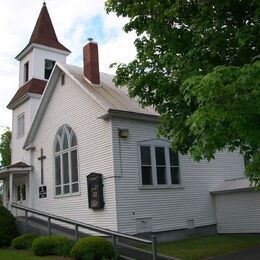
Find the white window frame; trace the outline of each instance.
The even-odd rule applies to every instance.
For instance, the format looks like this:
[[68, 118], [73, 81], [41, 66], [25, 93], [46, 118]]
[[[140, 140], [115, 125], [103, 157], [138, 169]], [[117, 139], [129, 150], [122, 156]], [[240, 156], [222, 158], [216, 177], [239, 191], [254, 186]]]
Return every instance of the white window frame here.
[[23, 82], [25, 83], [29, 81], [29, 68], [30, 64], [29, 61], [25, 62], [24, 65], [23, 70], [24, 68]]
[[[174, 166], [170, 166], [170, 159], [169, 150], [171, 147], [170, 143], [168, 141], [161, 139], [154, 139], [152, 140], [142, 141], [138, 143], [139, 168], [140, 184], [140, 189], [145, 189], [166, 188], [183, 188], [183, 185], [181, 169], [181, 162], [180, 157], [178, 152], [179, 166], [179, 183], [177, 184], [172, 184], [171, 175], [171, 167], [178, 167]], [[141, 154], [141, 146], [149, 146], [150, 148], [151, 155], [152, 175], [152, 184], [150, 185], [144, 185], [142, 182], [142, 173]], [[157, 177], [157, 170], [156, 159], [155, 148], [158, 147], [164, 148], [165, 159], [166, 169], [166, 184], [158, 184]]]
[[[20, 138], [24, 136], [25, 132], [25, 113], [23, 113], [17, 116], [17, 138]], [[23, 122], [23, 124], [21, 127], [21, 123], [19, 122]], [[21, 121], [19, 120], [24, 119]]]
[[[80, 177], [78, 149], [78, 144], [74, 146], [70, 145], [74, 133], [77, 142], [77, 137], [75, 133], [71, 127], [67, 125], [63, 125], [57, 132], [55, 138], [53, 150], [54, 151], [53, 160], [53, 169], [54, 175], [53, 173], [54, 181], [54, 197], [56, 198], [80, 195]], [[71, 157], [71, 152], [76, 150], [77, 156], [78, 181], [76, 182], [72, 182], [72, 175], [71, 166], [72, 162]], [[68, 162], [69, 182], [65, 184], [64, 183], [64, 179], [63, 158], [63, 154], [67, 154], [66, 153], [68, 154]], [[61, 181], [60, 185], [56, 185], [56, 157], [59, 156], [60, 160], [60, 175]], [[62, 148], [63, 138], [65, 131], [68, 137], [68, 146], [67, 150]], [[76, 192], [72, 192], [72, 185], [74, 184], [78, 184], [78, 191]], [[64, 193], [64, 187], [65, 185], [69, 185], [70, 189], [70, 193]], [[57, 186], [61, 188], [61, 194], [56, 195], [56, 190]], [[58, 141], [60, 144], [60, 151], [56, 152], [56, 147]], [[71, 129], [71, 132], [69, 133], [68, 129]], [[59, 133], [62, 132], [61, 136], [60, 137]]]

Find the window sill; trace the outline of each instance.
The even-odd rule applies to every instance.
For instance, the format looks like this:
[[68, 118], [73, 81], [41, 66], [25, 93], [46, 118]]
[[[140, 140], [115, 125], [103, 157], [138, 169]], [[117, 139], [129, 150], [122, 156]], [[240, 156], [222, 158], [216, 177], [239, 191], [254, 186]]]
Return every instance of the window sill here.
[[164, 189], [184, 189], [184, 186], [180, 184], [176, 184], [178, 185], [159, 185], [153, 186], [151, 185], [147, 186], [149, 185], [145, 186], [139, 186], [139, 190], [149, 190]]
[[79, 196], [82, 194], [79, 192], [74, 192], [76, 193], [72, 193], [60, 195], [54, 195], [54, 199], [66, 198], [69, 197]]

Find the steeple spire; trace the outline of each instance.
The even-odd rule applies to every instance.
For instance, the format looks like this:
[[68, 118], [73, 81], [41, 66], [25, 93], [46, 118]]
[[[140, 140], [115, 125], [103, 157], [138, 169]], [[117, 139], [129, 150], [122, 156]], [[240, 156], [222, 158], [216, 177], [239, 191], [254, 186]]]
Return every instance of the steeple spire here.
[[38, 18], [32, 34], [30, 39], [29, 44], [35, 43], [40, 44], [62, 50], [70, 52], [68, 49], [59, 42], [57, 37], [50, 17], [46, 6], [46, 2], [44, 0], [43, 5], [41, 11]]
[[16, 59], [20, 60], [30, 49], [33, 43], [34, 44], [38, 44], [53, 48], [70, 53], [70, 50], [68, 49], [58, 41], [53, 25], [46, 6], [46, 2], [44, 1], [43, 0], [43, 5], [38, 18], [32, 34], [30, 38], [29, 42], [26, 46], [16, 57]]

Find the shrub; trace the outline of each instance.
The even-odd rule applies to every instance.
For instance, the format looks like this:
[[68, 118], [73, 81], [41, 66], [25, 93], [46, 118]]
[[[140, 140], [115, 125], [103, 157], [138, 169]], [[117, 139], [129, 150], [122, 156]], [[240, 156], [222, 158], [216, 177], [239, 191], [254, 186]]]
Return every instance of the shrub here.
[[94, 260], [109, 259], [113, 259], [115, 255], [112, 244], [107, 239], [100, 237], [86, 237], [81, 239], [77, 242], [75, 244], [71, 251], [71, 256], [72, 256], [77, 260]]
[[11, 242], [18, 234], [18, 232], [14, 216], [11, 214], [9, 210], [2, 206], [0, 206], [0, 246], [9, 246]]
[[32, 246], [33, 241], [37, 236], [33, 234], [27, 233], [29, 234], [25, 234], [17, 237], [12, 241], [12, 248], [17, 249], [30, 249]]
[[43, 236], [45, 237], [41, 237], [34, 239], [32, 246], [32, 249], [35, 255], [40, 256], [53, 255], [66, 256], [70, 256], [70, 251], [74, 244], [74, 242], [64, 237], [58, 236]]

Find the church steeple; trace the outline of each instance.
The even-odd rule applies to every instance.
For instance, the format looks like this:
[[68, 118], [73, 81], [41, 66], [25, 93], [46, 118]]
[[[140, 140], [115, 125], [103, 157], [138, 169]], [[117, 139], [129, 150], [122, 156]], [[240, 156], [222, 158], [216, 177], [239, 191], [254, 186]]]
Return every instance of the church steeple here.
[[39, 15], [35, 26], [32, 34], [30, 38], [29, 42], [26, 46], [16, 57], [17, 60], [21, 60], [31, 49], [33, 44], [39, 44], [47, 47], [54, 48], [61, 51], [66, 52], [68, 55], [70, 52], [70, 50], [60, 43], [56, 35], [50, 16], [45, 2], [43, 2], [43, 5]]
[[29, 98], [35, 97], [36, 95], [40, 96], [43, 92], [46, 84], [51, 74], [56, 62], [66, 63], [66, 58], [70, 53], [70, 51], [58, 41], [52, 22], [47, 9], [45, 1], [44, 2], [28, 44], [26, 46], [15, 58], [20, 61], [19, 80], [19, 89], [8, 105], [8, 108], [14, 109]]
[[70, 52], [68, 49], [59, 42], [57, 37], [50, 17], [46, 5], [46, 3], [44, 2], [40, 13], [35, 26], [29, 42], [29, 44], [35, 43], [37, 44], [41, 44], [50, 47]]

